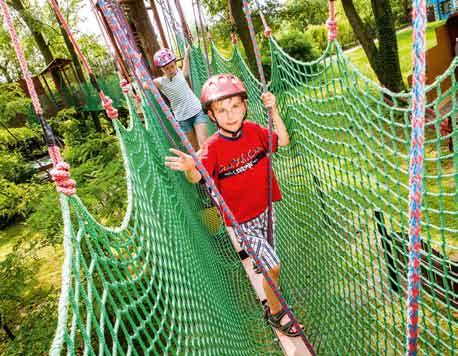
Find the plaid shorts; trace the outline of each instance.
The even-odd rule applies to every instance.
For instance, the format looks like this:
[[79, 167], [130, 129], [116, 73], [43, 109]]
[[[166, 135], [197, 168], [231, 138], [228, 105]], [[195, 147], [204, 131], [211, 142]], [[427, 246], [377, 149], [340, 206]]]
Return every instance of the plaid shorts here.
[[[265, 211], [253, 219], [239, 225], [241, 229], [257, 256], [260, 258], [267, 270], [271, 270], [275, 266], [281, 263], [276, 253], [273, 246], [270, 245], [267, 240], [268, 216], [268, 210]], [[273, 234], [273, 238], [275, 235], [275, 215], [273, 209]]]

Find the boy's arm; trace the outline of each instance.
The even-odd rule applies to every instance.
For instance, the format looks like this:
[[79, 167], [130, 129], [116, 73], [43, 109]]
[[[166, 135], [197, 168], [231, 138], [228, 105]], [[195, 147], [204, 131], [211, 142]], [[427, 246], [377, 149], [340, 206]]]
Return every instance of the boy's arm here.
[[199, 171], [195, 168], [189, 171], [185, 171], [185, 176], [186, 178], [189, 182], [194, 184], [199, 182], [202, 178], [202, 177]]
[[196, 169], [194, 160], [191, 156], [173, 148], [169, 150], [177, 156], [169, 156], [165, 157], [165, 165], [173, 170], [179, 171], [183, 171], [188, 181], [192, 183], [196, 183], [200, 181], [202, 177], [198, 170]]
[[278, 138], [278, 146], [282, 147], [287, 146], [290, 142], [289, 134], [288, 133], [285, 125], [276, 107], [276, 105], [272, 110], [271, 112], [274, 125]]
[[266, 92], [261, 97], [264, 104], [266, 108], [271, 110], [271, 113], [275, 130], [278, 137], [278, 146], [282, 147], [286, 146], [290, 143], [290, 139], [285, 125], [278, 111], [276, 104], [276, 99], [274, 95], [270, 92]]

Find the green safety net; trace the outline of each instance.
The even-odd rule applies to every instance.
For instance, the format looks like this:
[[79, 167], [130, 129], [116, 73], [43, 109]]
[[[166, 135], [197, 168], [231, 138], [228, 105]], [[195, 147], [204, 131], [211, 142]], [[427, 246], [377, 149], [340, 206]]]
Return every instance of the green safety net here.
[[[272, 73], [270, 88], [277, 96], [279, 108], [291, 137], [291, 144], [275, 154], [274, 165], [284, 198], [277, 206], [277, 249], [282, 262], [281, 289], [296, 315], [305, 326], [305, 334], [320, 355], [405, 354], [408, 199], [408, 170], [410, 139], [410, 94], [394, 94], [382, 89], [359, 73], [345, 58], [338, 43], [330, 43], [322, 57], [311, 63], [302, 63], [289, 57], [271, 39]], [[262, 320], [262, 311], [215, 210], [200, 199], [202, 187], [189, 185], [181, 174], [167, 169], [163, 163], [169, 144], [159, 127], [154, 110], [143, 105], [143, 125], [130, 99], [131, 126], [127, 128], [115, 121], [127, 172], [128, 210], [122, 226], [113, 230], [97, 223], [77, 197], [61, 198], [64, 208], [66, 258], [58, 329], [51, 353], [134, 355], [156, 354], [251, 355], [282, 354], [272, 332]], [[456, 208], [458, 180], [458, 156], [454, 151], [458, 143], [456, 121], [447, 119], [457, 117], [457, 85], [455, 73], [458, 62], [456, 57], [450, 68], [428, 91], [428, 122], [426, 127], [423, 219], [422, 285], [419, 348], [424, 355], [454, 355], [456, 350], [458, 212]], [[259, 99], [263, 87], [250, 72], [236, 48], [231, 59], [222, 58], [213, 46], [211, 67], [213, 72], [234, 72], [246, 82], [249, 94], [249, 118], [266, 125], [266, 116]], [[197, 93], [207, 74], [202, 52], [193, 47], [191, 59], [193, 84]], [[441, 134], [441, 129], [448, 121], [450, 132]]]

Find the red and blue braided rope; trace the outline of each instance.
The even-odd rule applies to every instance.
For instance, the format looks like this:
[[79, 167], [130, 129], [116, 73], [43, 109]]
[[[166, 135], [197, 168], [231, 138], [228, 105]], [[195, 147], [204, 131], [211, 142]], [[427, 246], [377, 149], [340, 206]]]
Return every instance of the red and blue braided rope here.
[[424, 154], [425, 96], [425, 70], [426, 66], [425, 49], [426, 17], [426, 7], [425, 0], [414, 0], [412, 13], [413, 27], [413, 64], [412, 97], [412, 123], [409, 177], [410, 190], [409, 195], [409, 253], [408, 276], [408, 292], [407, 307], [408, 325], [406, 341], [408, 355], [416, 356], [418, 352], [418, 338], [419, 332], [418, 327], [420, 284], [421, 216], [422, 190], [422, 181]]

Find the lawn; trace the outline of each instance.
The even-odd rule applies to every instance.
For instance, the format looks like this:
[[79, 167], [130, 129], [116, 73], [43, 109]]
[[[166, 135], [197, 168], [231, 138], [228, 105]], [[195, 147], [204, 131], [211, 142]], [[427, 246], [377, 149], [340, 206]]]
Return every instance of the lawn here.
[[[400, 30], [397, 35], [398, 43], [398, 49], [401, 65], [401, 70], [404, 81], [407, 83], [407, 78], [412, 69], [412, 28], [407, 28], [409, 29]], [[373, 80], [377, 80], [374, 72], [371, 67], [364, 51], [361, 46], [357, 48], [348, 50], [346, 54], [348, 58], [356, 68], [360, 70], [365, 75]], [[434, 47], [436, 44], [435, 29], [444, 23], [444, 21], [437, 21], [428, 24], [426, 35], [427, 44], [426, 42], [427, 49]]]

